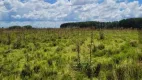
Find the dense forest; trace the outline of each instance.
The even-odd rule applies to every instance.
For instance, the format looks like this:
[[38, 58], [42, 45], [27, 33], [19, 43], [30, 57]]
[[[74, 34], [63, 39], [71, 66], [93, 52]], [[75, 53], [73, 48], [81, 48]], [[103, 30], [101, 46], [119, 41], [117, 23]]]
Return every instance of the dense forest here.
[[96, 29], [101, 28], [111, 29], [114, 28], [142, 28], [142, 18], [128, 18], [130, 19], [125, 19], [118, 21], [110, 22], [106, 22], [92, 21], [83, 22], [79, 22], [65, 23], [61, 24], [60, 28], [98, 28]]

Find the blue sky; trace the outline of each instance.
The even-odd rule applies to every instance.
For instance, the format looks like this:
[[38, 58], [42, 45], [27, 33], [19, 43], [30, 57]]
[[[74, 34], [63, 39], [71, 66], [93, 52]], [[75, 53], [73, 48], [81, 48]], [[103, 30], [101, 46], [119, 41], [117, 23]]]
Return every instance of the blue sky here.
[[138, 17], [142, 17], [142, 0], [0, 0], [0, 27], [7, 27], [13, 25], [32, 25], [38, 27], [59, 27], [60, 24], [65, 22], [88, 21], [116, 21], [127, 18]]
[[48, 2], [52, 4], [56, 2], [58, 0], [45, 0], [43, 1]]

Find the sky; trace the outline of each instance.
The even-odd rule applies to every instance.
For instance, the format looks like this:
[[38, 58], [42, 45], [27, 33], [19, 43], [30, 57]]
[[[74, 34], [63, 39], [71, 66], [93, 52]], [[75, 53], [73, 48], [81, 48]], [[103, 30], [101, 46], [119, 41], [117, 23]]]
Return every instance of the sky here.
[[27, 25], [31, 25], [35, 27], [58, 27], [63, 23], [70, 22], [89, 21], [113, 21], [117, 21], [122, 19], [131, 18], [142, 17], [142, 0], [0, 0], [0, 27], [8, 27], [14, 25], [21, 25], [19, 26]]

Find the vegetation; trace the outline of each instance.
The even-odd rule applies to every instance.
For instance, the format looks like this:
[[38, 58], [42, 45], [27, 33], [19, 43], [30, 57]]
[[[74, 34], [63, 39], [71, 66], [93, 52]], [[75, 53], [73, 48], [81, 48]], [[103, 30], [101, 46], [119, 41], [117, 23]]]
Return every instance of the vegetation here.
[[33, 29], [31, 25], [21, 26], [14, 25], [16, 26], [11, 26], [7, 29]]
[[59, 27], [64, 28], [98, 28], [96, 29], [101, 28], [105, 28], [109, 29], [116, 28], [142, 28], [142, 18], [131, 18], [129, 19], [124, 19], [119, 21], [109, 22], [104, 22], [94, 21], [80, 22], [66, 23], [64, 23]]
[[3, 80], [88, 80], [92, 79], [93, 80], [142, 80], [142, 51], [140, 45], [139, 37], [140, 31], [128, 29], [120, 30], [108, 30], [74, 29], [29, 29], [31, 30], [25, 29], [20, 30], [14, 29], [0, 29], [0, 79]]

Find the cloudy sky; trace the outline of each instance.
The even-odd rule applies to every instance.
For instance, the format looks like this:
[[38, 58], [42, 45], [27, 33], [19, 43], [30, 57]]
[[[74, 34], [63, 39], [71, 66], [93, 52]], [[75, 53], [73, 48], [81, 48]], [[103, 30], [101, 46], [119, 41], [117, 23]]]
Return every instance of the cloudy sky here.
[[7, 27], [13, 25], [31, 25], [35, 27], [59, 27], [60, 24], [65, 22], [88, 21], [115, 21], [127, 18], [138, 17], [142, 17], [142, 0], [0, 0], [0, 27]]

